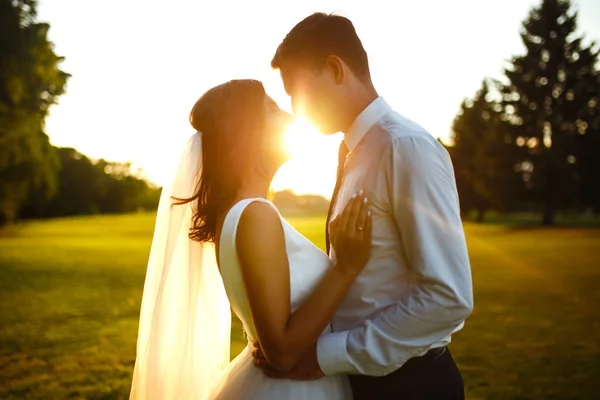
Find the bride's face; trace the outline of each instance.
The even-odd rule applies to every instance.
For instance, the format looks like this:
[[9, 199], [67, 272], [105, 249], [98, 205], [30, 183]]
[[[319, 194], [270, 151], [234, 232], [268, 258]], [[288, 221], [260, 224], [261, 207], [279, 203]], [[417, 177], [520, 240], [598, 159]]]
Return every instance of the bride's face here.
[[288, 113], [280, 109], [273, 99], [267, 96], [265, 97], [265, 106], [266, 118], [263, 147], [265, 152], [264, 156], [270, 163], [274, 163], [277, 168], [282, 164], [289, 159], [289, 155], [285, 148], [285, 136], [288, 128], [293, 121], [293, 117]]

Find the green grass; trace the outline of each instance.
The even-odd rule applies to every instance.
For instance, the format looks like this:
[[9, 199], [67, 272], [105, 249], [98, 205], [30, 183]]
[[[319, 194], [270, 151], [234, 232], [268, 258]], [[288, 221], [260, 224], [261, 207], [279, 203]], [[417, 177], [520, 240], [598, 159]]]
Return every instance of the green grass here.
[[[138, 314], [145, 270], [154, 222], [153, 214], [87, 217], [28, 223], [0, 231], [0, 399], [127, 399], [134, 358]], [[469, 399], [595, 399], [600, 391], [600, 229], [542, 228], [517, 229], [509, 225], [468, 225], [466, 226], [473, 269], [476, 309], [463, 330], [455, 336], [451, 349], [463, 373]], [[323, 245], [322, 218], [291, 219], [292, 224], [318, 244]], [[232, 351], [236, 353], [244, 346], [240, 328], [236, 322], [233, 331]]]

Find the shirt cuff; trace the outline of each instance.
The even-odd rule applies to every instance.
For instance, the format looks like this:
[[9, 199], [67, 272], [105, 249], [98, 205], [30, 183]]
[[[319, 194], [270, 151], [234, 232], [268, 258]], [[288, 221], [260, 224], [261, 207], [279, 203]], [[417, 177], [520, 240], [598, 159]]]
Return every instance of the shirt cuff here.
[[328, 376], [339, 374], [347, 374], [356, 373], [354, 367], [350, 361], [347, 349], [347, 338], [350, 331], [342, 331], [321, 336], [317, 343], [317, 357], [319, 365], [324, 374]]

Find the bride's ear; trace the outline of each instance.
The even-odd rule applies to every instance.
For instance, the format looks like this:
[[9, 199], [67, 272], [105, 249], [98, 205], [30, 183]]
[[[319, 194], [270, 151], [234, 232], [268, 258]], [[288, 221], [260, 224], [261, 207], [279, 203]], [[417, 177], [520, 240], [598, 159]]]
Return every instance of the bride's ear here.
[[325, 68], [332, 78], [336, 84], [341, 84], [344, 82], [346, 75], [345, 66], [344, 62], [337, 56], [331, 55], [326, 58], [325, 63]]

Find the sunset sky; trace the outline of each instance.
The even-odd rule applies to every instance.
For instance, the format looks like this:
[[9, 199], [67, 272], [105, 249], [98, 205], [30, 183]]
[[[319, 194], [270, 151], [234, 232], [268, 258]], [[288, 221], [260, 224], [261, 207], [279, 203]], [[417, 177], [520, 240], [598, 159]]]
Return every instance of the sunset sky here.
[[[315, 11], [337, 12], [353, 21], [367, 51], [376, 88], [398, 112], [416, 121], [437, 137], [445, 138], [462, 99], [477, 90], [484, 76], [501, 77], [505, 60], [523, 51], [519, 35], [520, 24], [538, 0], [483, 1], [479, 0], [395, 0], [346, 1], [308, 0], [302, 1], [106, 0], [39, 0], [39, 20], [51, 23], [50, 36], [57, 54], [66, 57], [61, 68], [72, 75], [66, 92], [47, 120], [47, 130], [53, 145], [74, 147], [91, 158], [103, 158], [113, 161], [132, 161], [136, 167], [143, 168], [149, 179], [161, 185], [168, 177], [182, 144], [193, 131], [188, 122], [189, 111], [199, 96], [209, 88], [234, 78], [253, 78], [263, 81], [268, 92], [286, 111], [291, 109], [277, 71], [270, 69], [272, 55], [285, 34], [300, 20]], [[274, 190], [290, 188], [299, 193], [314, 193], [330, 196], [335, 179], [337, 147], [342, 135], [323, 137], [304, 124], [297, 124], [290, 139], [295, 158], [281, 168], [274, 182]], [[579, 11], [579, 30], [589, 40], [600, 41], [600, 0], [577, 0], [573, 2]]]

